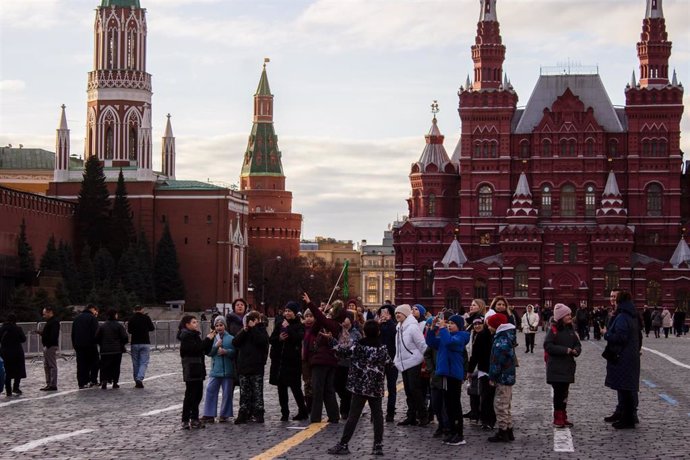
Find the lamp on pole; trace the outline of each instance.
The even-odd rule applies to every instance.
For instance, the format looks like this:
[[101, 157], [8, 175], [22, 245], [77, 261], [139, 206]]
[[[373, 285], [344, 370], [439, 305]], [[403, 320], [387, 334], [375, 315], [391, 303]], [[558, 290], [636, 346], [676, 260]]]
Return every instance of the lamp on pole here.
[[265, 297], [265, 287], [266, 283], [265, 270], [267, 264], [271, 262], [279, 262], [283, 259], [280, 255], [270, 259], [265, 260], [262, 265], [262, 279], [261, 302], [261, 306], [264, 314], [266, 314]]

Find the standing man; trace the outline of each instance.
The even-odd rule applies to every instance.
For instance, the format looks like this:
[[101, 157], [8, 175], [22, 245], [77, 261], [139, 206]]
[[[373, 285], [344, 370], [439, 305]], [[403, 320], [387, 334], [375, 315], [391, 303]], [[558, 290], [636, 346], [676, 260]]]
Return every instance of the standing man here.
[[73, 320], [71, 336], [73, 347], [76, 353], [77, 367], [77, 379], [79, 388], [82, 389], [98, 385], [99, 357], [96, 341], [96, 335], [99, 325], [97, 317], [98, 313], [98, 308], [92, 304], [88, 304], [86, 308]]
[[148, 365], [150, 356], [150, 340], [149, 333], [155, 330], [155, 326], [149, 316], [143, 313], [143, 308], [140, 304], [134, 307], [134, 313], [132, 317], [128, 322], [127, 329], [131, 337], [131, 355], [133, 370], [133, 376], [135, 383], [135, 388], [144, 389], [143, 383]]
[[46, 383], [45, 387], [39, 389], [42, 391], [57, 391], [58, 369], [56, 357], [59, 345], [60, 327], [60, 323], [55, 316], [54, 306], [46, 306], [42, 311], [42, 315], [46, 323], [41, 331], [37, 331], [41, 338], [43, 348], [44, 368]]

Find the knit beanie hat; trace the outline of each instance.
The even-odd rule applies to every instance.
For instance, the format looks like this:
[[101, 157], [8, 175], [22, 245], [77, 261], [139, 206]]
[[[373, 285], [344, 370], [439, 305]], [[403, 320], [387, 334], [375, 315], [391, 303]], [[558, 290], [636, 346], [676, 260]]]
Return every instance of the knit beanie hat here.
[[395, 309], [395, 313], [401, 313], [406, 317], [410, 316], [413, 313], [409, 304], [401, 304]]
[[221, 315], [220, 315], [216, 317], [213, 322], [214, 328], [219, 322], [221, 323], [225, 326], [227, 327], [227, 323], [225, 317]]
[[314, 316], [310, 309], [308, 308], [306, 308], [303, 313], [303, 317], [309, 315]]
[[382, 310], [384, 310], [388, 311], [392, 319], [394, 317], [395, 311], [393, 306], [391, 305], [384, 305], [378, 309], [377, 314], [380, 315]]
[[480, 324], [484, 323], [484, 317], [480, 316], [476, 316], [478, 317], [475, 317], [472, 324]]
[[571, 309], [564, 304], [560, 303], [559, 303], [554, 306], [553, 318], [554, 316], [554, 321], [557, 322], [563, 318], [568, 315], [571, 315], [572, 313]]
[[499, 326], [508, 323], [508, 319], [505, 314], [500, 313], [496, 313], [496, 314], [490, 316], [487, 320], [487, 322], [488, 326], [494, 329], [498, 329]]
[[459, 330], [463, 330], [464, 328], [464, 320], [462, 316], [456, 314], [451, 316], [448, 319], [448, 321], [455, 323]]
[[426, 310], [424, 306], [420, 304], [415, 304], [414, 307], [416, 307], [418, 309], [421, 318], [425, 318], [424, 317], [426, 313]]
[[299, 303], [295, 301], [290, 301], [285, 305], [285, 309], [289, 309], [290, 310], [296, 315], [301, 311], [301, 307]]

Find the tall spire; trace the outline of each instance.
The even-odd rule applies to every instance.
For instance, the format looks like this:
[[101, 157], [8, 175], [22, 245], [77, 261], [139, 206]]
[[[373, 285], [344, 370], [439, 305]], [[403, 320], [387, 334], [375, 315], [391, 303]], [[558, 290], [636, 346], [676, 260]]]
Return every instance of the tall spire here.
[[532, 196], [527, 178], [525, 172], [522, 172], [514, 193], [511, 207], [507, 212], [507, 219], [512, 224], [536, 224], [538, 217], [538, 212], [536, 208], [534, 208]]
[[68, 180], [69, 171], [70, 139], [70, 132], [67, 123], [65, 110], [66, 106], [63, 104], [61, 107], [61, 112], [59, 125], [56, 131], [56, 147], [54, 171], [54, 182], [63, 182]]
[[164, 137], [162, 139], [162, 174], [171, 179], [175, 179], [175, 160], [176, 162], [175, 141], [171, 125], [171, 115], [167, 113], [167, 120]]
[[271, 61], [269, 58], [265, 58], [260, 79], [254, 98], [254, 122], [267, 123], [273, 123], [273, 96], [271, 93], [266, 70], [266, 64]]
[[669, 72], [668, 63], [671, 53], [672, 43], [668, 40], [662, 6], [662, 0], [647, 0], [645, 16], [642, 26], [642, 32], [637, 47], [638, 56], [640, 63], [640, 84], [642, 88], [653, 86], [666, 86], [669, 82]]
[[506, 48], [502, 43], [502, 39], [500, 35], [500, 28], [496, 12], [496, 0], [481, 0], [481, 8], [475, 43], [472, 47], [472, 58], [474, 62], [474, 79], [473, 90], [497, 89], [501, 86], [503, 78], [503, 71], [502, 67], [505, 57]]

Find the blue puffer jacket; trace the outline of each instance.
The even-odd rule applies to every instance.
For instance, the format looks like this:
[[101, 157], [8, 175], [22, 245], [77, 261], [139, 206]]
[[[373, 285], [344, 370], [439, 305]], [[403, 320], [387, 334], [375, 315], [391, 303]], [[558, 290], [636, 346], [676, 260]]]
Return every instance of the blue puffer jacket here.
[[[214, 339], [212, 348], [208, 355], [212, 357], [212, 367], [209, 375], [212, 377], [223, 378], [232, 377], [233, 373], [233, 364], [235, 356], [235, 349], [232, 343], [234, 337], [230, 333], [226, 332], [223, 334], [222, 345], [220, 342], [220, 337], [218, 336]], [[221, 347], [227, 352], [223, 355], [217, 354], [220, 347]]]
[[437, 350], [435, 375], [449, 377], [459, 380], [464, 379], [464, 360], [463, 351], [468, 343], [471, 335], [465, 331], [461, 331], [450, 333], [447, 328], [436, 328], [426, 333], [426, 342], [429, 347]]
[[489, 374], [489, 379], [497, 384], [508, 385], [514, 385], [516, 376], [515, 355], [514, 348], [516, 329], [514, 325], [509, 323], [500, 325], [496, 332], [492, 347], [490, 359]]

